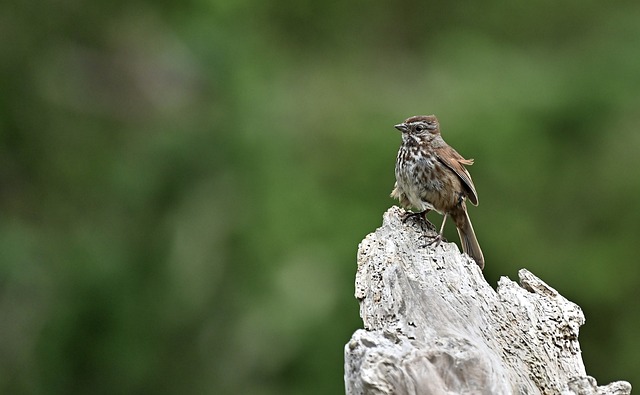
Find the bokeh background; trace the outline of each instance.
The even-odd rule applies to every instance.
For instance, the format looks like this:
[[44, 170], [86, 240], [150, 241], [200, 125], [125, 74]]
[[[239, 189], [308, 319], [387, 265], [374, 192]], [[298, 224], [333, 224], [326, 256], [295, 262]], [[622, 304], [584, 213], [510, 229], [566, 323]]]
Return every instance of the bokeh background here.
[[[0, 390], [4, 394], [343, 394], [343, 346], [360, 323], [353, 287], [358, 242], [381, 223], [381, 214], [394, 203], [389, 197], [400, 134], [392, 126], [412, 114], [438, 114], [446, 141], [477, 162], [471, 169], [481, 202], [470, 214], [486, 257], [486, 277], [493, 286], [503, 274], [513, 279], [524, 266], [583, 308], [587, 319], [580, 336], [587, 371], [602, 384], [619, 379], [640, 383], [640, 306], [638, 294], [640, 238], [640, 3], [633, 1], [452, 2], [448, 1], [328, 2], [310, 0], [62, 1], [5, 1], [0, 7]], [[455, 228], [449, 227], [445, 236], [457, 242]]]

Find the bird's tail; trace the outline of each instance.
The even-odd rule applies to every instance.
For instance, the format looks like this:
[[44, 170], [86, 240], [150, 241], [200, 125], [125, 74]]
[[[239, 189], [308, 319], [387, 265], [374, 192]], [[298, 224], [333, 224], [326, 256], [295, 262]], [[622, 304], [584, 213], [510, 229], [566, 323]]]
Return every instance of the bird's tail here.
[[478, 242], [472, 225], [467, 212], [466, 207], [462, 206], [461, 209], [452, 216], [455, 222], [460, 239], [463, 251], [475, 260], [479, 267], [482, 269], [484, 268], [484, 259], [483, 254]]

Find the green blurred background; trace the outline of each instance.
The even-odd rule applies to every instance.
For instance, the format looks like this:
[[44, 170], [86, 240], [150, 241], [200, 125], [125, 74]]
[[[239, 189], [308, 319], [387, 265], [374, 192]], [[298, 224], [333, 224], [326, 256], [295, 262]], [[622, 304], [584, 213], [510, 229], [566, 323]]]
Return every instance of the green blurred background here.
[[[587, 372], [603, 384], [619, 379], [640, 380], [640, 306], [638, 302], [640, 215], [640, 3], [633, 1], [452, 2], [448, 1], [326, 2], [308, 0], [66, 1], [42, 0], [0, 4], [0, 393], [10, 394], [343, 394], [343, 346], [360, 323], [353, 287], [358, 242], [381, 223], [381, 215], [393, 202], [388, 196], [394, 181], [393, 171], [400, 135], [392, 126], [412, 114], [438, 114], [446, 141], [477, 162], [471, 169], [481, 202], [470, 213], [487, 260], [485, 275], [493, 286], [502, 274], [515, 279], [518, 269], [526, 267], [582, 307], [588, 320], [580, 335]], [[458, 243], [454, 227], [448, 227], [446, 237]]]

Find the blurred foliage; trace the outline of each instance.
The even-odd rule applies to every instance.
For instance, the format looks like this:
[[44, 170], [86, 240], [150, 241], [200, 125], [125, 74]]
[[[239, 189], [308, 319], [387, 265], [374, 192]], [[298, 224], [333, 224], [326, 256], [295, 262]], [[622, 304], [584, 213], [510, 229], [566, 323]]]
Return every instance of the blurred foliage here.
[[[0, 392], [10, 394], [342, 394], [343, 346], [360, 323], [353, 287], [357, 243], [381, 223], [381, 215], [393, 202], [389, 197], [399, 136], [392, 125], [413, 114], [438, 114], [446, 140], [465, 156], [477, 159], [471, 171], [481, 200], [470, 212], [487, 260], [486, 277], [494, 285], [501, 274], [514, 278], [518, 269], [525, 266], [584, 309], [587, 319], [580, 338], [587, 371], [603, 384], [619, 378], [638, 382], [640, 309], [637, 298], [640, 210], [634, 202], [640, 192], [640, 72], [640, 4], [631, 1], [503, 2], [349, 2], [221, 0], [80, 2], [43, 0], [0, 4], [0, 295]], [[458, 242], [454, 228], [447, 228], [447, 237]]]

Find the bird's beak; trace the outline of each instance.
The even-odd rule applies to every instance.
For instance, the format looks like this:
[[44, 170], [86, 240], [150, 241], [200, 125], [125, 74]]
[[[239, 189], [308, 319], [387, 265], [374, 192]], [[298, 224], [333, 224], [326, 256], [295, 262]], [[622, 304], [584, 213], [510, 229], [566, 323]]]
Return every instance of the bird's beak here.
[[408, 132], [408, 127], [405, 123], [401, 123], [401, 124], [394, 125], [395, 128], [400, 131], [404, 133]]

